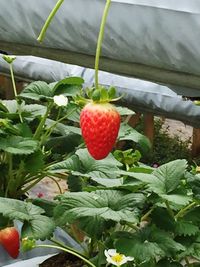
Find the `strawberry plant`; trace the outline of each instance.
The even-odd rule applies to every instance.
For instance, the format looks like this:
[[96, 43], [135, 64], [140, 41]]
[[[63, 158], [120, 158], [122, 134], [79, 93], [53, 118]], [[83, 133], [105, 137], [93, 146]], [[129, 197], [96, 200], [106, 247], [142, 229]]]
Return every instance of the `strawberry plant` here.
[[[40, 246], [45, 247], [57, 247], [82, 259], [90, 266], [104, 267], [108, 264], [141, 267], [146, 266], [157, 267], [164, 266], [175, 267], [183, 266], [187, 267], [199, 266], [200, 257], [199, 252], [199, 237], [200, 233], [199, 222], [199, 174], [193, 171], [188, 173], [186, 160], [174, 160], [155, 169], [147, 167], [138, 162], [137, 166], [133, 166], [127, 171], [122, 168], [122, 164], [118, 163], [118, 167], [106, 172], [104, 163], [97, 168], [104, 170], [107, 178], [95, 178], [96, 186], [85, 185], [83, 180], [79, 180], [82, 185], [82, 192], [68, 192], [57, 196], [53, 202], [36, 199], [33, 204], [4, 198], [0, 198], [0, 213], [2, 218], [11, 220], [15, 218], [23, 222], [22, 232], [23, 246], [29, 249]], [[79, 251], [69, 247], [59, 240], [52, 237], [55, 226], [60, 226], [78, 242], [83, 249]], [[42, 245], [34, 244], [33, 239], [50, 239], [52, 244]], [[90, 157], [97, 165], [102, 161], [96, 161]], [[91, 177], [96, 174], [89, 173]], [[77, 234], [77, 228], [81, 234]]]
[[[94, 87], [79, 95], [82, 90], [83, 79], [76, 77], [71, 77], [50, 85], [42, 81], [30, 83], [18, 96], [15, 85], [13, 71], [13, 57], [4, 57], [10, 66], [12, 80], [15, 97], [13, 101], [0, 101], [0, 121], [1, 125], [0, 138], [0, 144], [2, 177], [0, 181], [0, 213], [0, 243], [12, 258], [17, 258], [19, 251], [19, 234], [13, 225], [15, 220], [22, 222], [21, 237], [22, 244], [21, 249], [25, 251], [39, 247], [58, 248], [79, 258], [88, 266], [105, 267], [109, 266], [162, 267], [200, 266], [199, 192], [200, 188], [199, 175], [194, 169], [189, 173], [186, 160], [175, 160], [156, 168], [152, 168], [140, 163], [141, 153], [130, 148], [125, 151], [117, 150], [112, 154], [116, 141], [129, 140], [140, 143], [145, 152], [150, 146], [148, 140], [129, 126], [126, 120], [120, 125], [120, 116], [130, 115], [132, 111], [114, 106], [109, 103], [115, 99], [115, 88], [104, 88], [98, 84], [98, 67], [105, 24], [111, 0], [107, 0], [102, 20], [96, 53], [95, 68], [95, 83]], [[59, 195], [52, 201], [40, 199], [21, 201], [14, 198], [22, 198], [38, 182], [45, 177], [67, 179], [70, 191]], [[54, 238], [54, 230], [57, 226], [61, 227], [79, 243], [80, 250], [68, 246], [60, 240]], [[59, 0], [47, 21], [39, 38], [41, 42], [50, 21], [64, 0]], [[39, 244], [35, 241], [49, 239], [50, 244]], [[77, 104], [85, 104], [82, 112]], [[86, 144], [86, 149], [82, 142], [81, 133]], [[80, 116], [80, 128], [76, 127]], [[89, 99], [85, 100], [85, 94]]]
[[[78, 147], [81, 142], [81, 136], [80, 129], [74, 125], [74, 122], [79, 121], [79, 107], [72, 102], [72, 96], [77, 94], [82, 87], [83, 80], [78, 77], [70, 77], [56, 83], [48, 84], [42, 81], [34, 82], [25, 87], [18, 96], [16, 90], [12, 66], [14, 58], [9, 56], [4, 56], [4, 59], [10, 64], [15, 98], [14, 100], [1, 100], [0, 105], [0, 122], [1, 126], [0, 137], [0, 164], [2, 173], [0, 181], [0, 196], [15, 198], [19, 199], [27, 195], [27, 192], [37, 183], [45, 177], [52, 179], [57, 177], [66, 179], [65, 176], [54, 174], [48, 175], [47, 167], [51, 166], [52, 163], [58, 162]], [[68, 120], [68, 125], [64, 124]]]
[[[15, 86], [13, 71], [14, 58], [10, 56], [4, 56], [4, 59], [10, 64], [15, 98], [14, 100], [0, 100], [0, 122], [1, 126], [0, 135], [0, 164], [2, 173], [0, 181], [0, 196], [20, 199], [21, 198], [27, 197], [27, 192], [45, 177], [55, 180], [55, 178], [68, 179], [70, 185], [72, 180], [72, 171], [82, 171], [82, 165], [70, 166], [69, 162], [76, 160], [79, 147], [83, 146], [81, 134], [81, 130], [78, 126], [81, 112], [81, 121], [83, 137], [87, 136], [88, 149], [93, 156], [98, 159], [106, 157], [112, 149], [116, 140], [126, 139], [135, 141], [141, 143], [142, 147], [150, 148], [149, 143], [145, 137], [136, 132], [131, 128], [124, 130], [124, 123], [118, 135], [118, 131], [120, 124], [120, 115], [125, 116], [131, 112], [130, 110], [121, 107], [116, 109], [109, 104], [87, 104], [82, 112], [78, 104], [83, 96], [78, 96], [82, 90], [83, 79], [76, 77], [69, 77], [55, 83], [48, 84], [42, 81], [33, 82], [24, 88], [18, 96]], [[88, 118], [86, 112], [88, 105], [95, 107], [101, 105], [100, 109], [105, 115], [97, 117], [99, 121], [93, 120], [94, 124], [88, 126]], [[61, 166], [63, 162], [68, 164], [64, 167], [65, 173], [55, 166]], [[103, 94], [109, 97], [109, 91], [102, 90]], [[103, 131], [100, 129], [104, 120]], [[111, 114], [114, 114], [115, 119], [113, 119]], [[90, 131], [96, 131], [95, 135]], [[106, 105], [106, 109], [101, 107]]]

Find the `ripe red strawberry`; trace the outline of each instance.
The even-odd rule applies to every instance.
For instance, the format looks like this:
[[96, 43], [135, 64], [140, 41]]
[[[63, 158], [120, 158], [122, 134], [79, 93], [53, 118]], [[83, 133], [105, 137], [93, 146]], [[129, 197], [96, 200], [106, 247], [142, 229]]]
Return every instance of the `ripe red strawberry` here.
[[15, 227], [7, 227], [7, 228], [0, 230], [0, 243], [5, 249], [12, 258], [17, 258], [19, 254], [20, 242], [19, 234]]
[[115, 143], [117, 138], [120, 125], [120, 116], [114, 106], [109, 103], [95, 103], [93, 102], [86, 105], [81, 112], [80, 117], [80, 124], [83, 138], [86, 144], [88, 150], [91, 155], [94, 159], [99, 160], [105, 158], [109, 153], [112, 149]]

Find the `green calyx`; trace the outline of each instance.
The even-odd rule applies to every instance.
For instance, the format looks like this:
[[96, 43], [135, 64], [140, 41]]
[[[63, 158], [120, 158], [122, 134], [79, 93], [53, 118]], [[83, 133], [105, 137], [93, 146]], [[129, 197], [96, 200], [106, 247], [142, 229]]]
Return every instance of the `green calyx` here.
[[8, 64], [12, 64], [12, 63], [16, 58], [16, 56], [7, 55], [3, 55], [2, 57]]
[[92, 98], [93, 102], [98, 103], [104, 103], [113, 102], [118, 100], [122, 98], [124, 96], [116, 97], [116, 91], [115, 87], [111, 87], [107, 89], [107, 88], [98, 86], [100, 87], [98, 89], [93, 90], [90, 97]]
[[114, 102], [120, 100], [124, 95], [119, 96], [121, 97], [116, 97], [116, 91], [115, 87], [112, 87], [106, 88], [102, 86], [99, 86], [98, 89], [95, 89], [95, 87], [91, 88], [87, 88], [84, 93], [84, 97], [83, 95], [78, 95], [75, 97], [74, 98], [74, 102], [81, 107], [85, 106], [87, 104], [92, 102], [95, 103], [105, 103]]

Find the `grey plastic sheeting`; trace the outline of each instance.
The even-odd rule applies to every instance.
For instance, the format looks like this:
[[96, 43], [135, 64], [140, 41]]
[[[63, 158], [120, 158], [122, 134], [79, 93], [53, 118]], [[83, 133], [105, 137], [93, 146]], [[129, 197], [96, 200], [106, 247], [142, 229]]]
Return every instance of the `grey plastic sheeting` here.
[[[200, 107], [194, 105], [192, 101], [183, 101], [181, 96], [179, 96], [169, 87], [150, 82], [143, 81], [138, 79], [129, 78], [101, 71], [99, 73], [99, 83], [106, 86], [115, 86], [119, 94], [126, 93], [122, 100], [122, 104], [136, 111], [143, 112], [149, 112], [157, 115], [161, 115], [182, 121], [187, 124], [191, 125], [195, 127], [200, 127]], [[85, 81], [85, 86], [92, 86], [94, 83], [94, 70], [45, 59], [34, 57], [30, 57], [18, 56], [14, 63], [14, 73], [19, 77], [34, 80], [44, 80], [48, 82], [57, 81], [69, 76], [81, 76]], [[9, 66], [0, 56], [0, 73], [9, 74]]]
[[[169, 70], [200, 76], [200, 51], [199, 47], [200, 39], [200, 1], [198, 0], [132, 0], [112, 0], [111, 8], [108, 16], [103, 45], [102, 50], [102, 56], [111, 59], [126, 63], [138, 63], [168, 71]], [[18, 44], [29, 45], [29, 55], [33, 47], [44, 48], [49, 48], [49, 56], [56, 57], [52, 49], [56, 49], [57, 54], [61, 51], [69, 51], [84, 55], [95, 55], [96, 46], [102, 12], [105, 4], [105, 0], [65, 0], [49, 28], [43, 44], [38, 44], [36, 39], [43, 25], [45, 20], [55, 4], [58, 0], [28, 0], [24, 1], [18, 0], [0, 0], [0, 50], [3, 42]], [[116, 66], [111, 62], [109, 66], [111, 72]]]

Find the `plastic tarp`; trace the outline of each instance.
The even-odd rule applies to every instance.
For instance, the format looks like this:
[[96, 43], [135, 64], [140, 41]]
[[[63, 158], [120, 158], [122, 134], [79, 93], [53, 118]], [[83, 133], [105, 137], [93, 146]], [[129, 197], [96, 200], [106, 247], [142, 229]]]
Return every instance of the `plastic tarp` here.
[[[99, 83], [106, 86], [115, 86], [119, 94], [126, 93], [122, 100], [122, 104], [129, 107], [134, 110], [142, 113], [149, 112], [157, 115], [161, 115], [182, 121], [187, 124], [191, 125], [195, 127], [200, 127], [200, 107], [194, 105], [192, 101], [184, 101], [181, 96], [177, 95], [170, 87], [162, 86], [158, 84], [137, 79], [124, 77], [122, 76], [100, 71], [99, 76]], [[83, 78], [85, 82], [85, 87], [94, 85], [94, 70], [77, 66], [35, 57], [30, 57], [18, 56], [14, 63], [14, 71], [17, 76], [23, 79], [24, 78], [32, 80], [44, 80], [48, 82], [58, 81], [59, 80], [69, 76], [79, 76]], [[9, 66], [0, 56], [0, 73], [9, 74]]]
[[[195, 88], [199, 93], [200, 75], [200, 48], [199, 50], [200, 36], [199, 32], [200, 26], [200, 0], [183, 0], [179, 1], [169, 0], [112, 0], [111, 7], [107, 21], [102, 51], [101, 68], [107, 71], [136, 77], [148, 80], [161, 82], [174, 85], [173, 90], [176, 90], [176, 86], [181, 86], [182, 95], [191, 95]], [[105, 0], [81, 0], [65, 1], [56, 15], [49, 28], [43, 44], [39, 44], [36, 40], [39, 33], [48, 15], [58, 0], [28, 0], [24, 1], [18, 0], [0, 0], [0, 50], [5, 50], [14, 54], [33, 55], [54, 59], [68, 63], [93, 68], [95, 51], [102, 13], [105, 4]]]
[[7, 265], [4, 265], [4, 267], [28, 267], [26, 266], [31, 267], [38, 267], [39, 265], [40, 264], [47, 259], [53, 255], [47, 255], [45, 256], [35, 257], [28, 260], [18, 261], [20, 262], [15, 262], [11, 264]]

